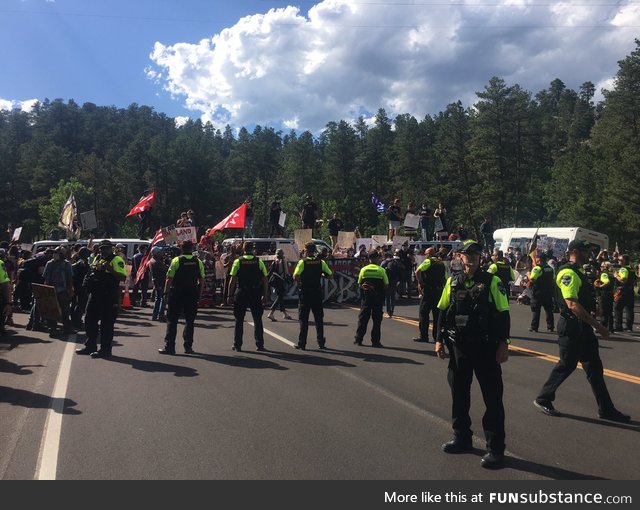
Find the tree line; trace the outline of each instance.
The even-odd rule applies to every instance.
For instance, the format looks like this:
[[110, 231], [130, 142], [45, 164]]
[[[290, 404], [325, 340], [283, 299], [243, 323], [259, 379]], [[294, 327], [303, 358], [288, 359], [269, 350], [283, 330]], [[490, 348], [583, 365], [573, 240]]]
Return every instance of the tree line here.
[[11, 229], [23, 225], [23, 240], [44, 236], [55, 226], [62, 206], [72, 189], [81, 212], [94, 209], [98, 219], [98, 235], [133, 236], [137, 222], [124, 217], [146, 189], [155, 189], [157, 200], [152, 222], [154, 227], [172, 224], [183, 210], [194, 209], [202, 226], [212, 226], [250, 196], [254, 199], [256, 232], [267, 233], [268, 207], [276, 192], [283, 196], [283, 208], [288, 214], [288, 233], [299, 226], [297, 214], [308, 192], [314, 196], [325, 219], [337, 212], [349, 229], [357, 226], [363, 235], [386, 232], [386, 220], [371, 203], [372, 193], [388, 205], [395, 197], [435, 208], [440, 201], [447, 206], [451, 225], [464, 224], [473, 234], [485, 217], [490, 217], [495, 228], [510, 226], [581, 226], [606, 233], [623, 250], [639, 250], [640, 209], [640, 39], [634, 51], [620, 62], [614, 85], [601, 102], [594, 103], [595, 85], [587, 81], [574, 91], [557, 78], [535, 95], [516, 84], [510, 85], [497, 76], [490, 79], [471, 107], [465, 108], [460, 101], [449, 104], [442, 112], [419, 119], [408, 113], [391, 118], [380, 108], [372, 125], [361, 118], [354, 122], [332, 121], [316, 136], [310, 132], [282, 132], [262, 125], [234, 132], [229, 125], [223, 131], [195, 119], [177, 127], [173, 118], [134, 103], [125, 109], [59, 99], [38, 103], [31, 112], [0, 111], [0, 223], [4, 240]]

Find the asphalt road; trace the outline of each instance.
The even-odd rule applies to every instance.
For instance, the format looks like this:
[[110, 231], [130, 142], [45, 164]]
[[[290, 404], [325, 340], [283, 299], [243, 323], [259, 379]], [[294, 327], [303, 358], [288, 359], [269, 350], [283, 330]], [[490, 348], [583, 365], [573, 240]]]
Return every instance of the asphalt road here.
[[315, 330], [311, 327], [307, 352], [295, 351], [291, 346], [297, 339], [298, 321], [265, 321], [267, 353], [255, 353], [252, 325], [245, 324], [245, 352], [232, 352], [233, 316], [229, 309], [201, 310], [197, 323], [193, 355], [161, 356], [156, 350], [163, 345], [164, 324], [150, 321], [150, 308], [123, 312], [116, 325], [116, 344], [110, 361], [72, 355], [72, 351], [84, 336], [63, 340], [25, 331], [26, 315], [15, 315], [18, 328], [0, 342], [0, 479], [309, 479], [313, 480], [418, 479], [638, 479], [640, 474], [639, 334], [622, 333], [600, 347], [607, 374], [606, 381], [615, 404], [634, 418], [630, 425], [599, 421], [594, 398], [583, 372], [578, 369], [560, 389], [555, 405], [565, 416], [558, 418], [544, 416], [531, 403], [551, 370], [558, 351], [554, 334], [527, 332], [531, 310], [512, 302], [512, 347], [509, 361], [504, 366], [508, 466], [492, 473], [479, 467], [484, 445], [481, 423], [483, 404], [476, 382], [473, 387], [472, 414], [476, 451], [462, 455], [443, 454], [439, 446], [450, 438], [450, 394], [446, 379], [446, 362], [435, 358], [432, 345], [412, 342], [417, 333], [417, 299], [397, 306], [398, 318], [383, 320], [383, 349], [353, 345], [357, 310], [337, 305], [326, 309], [327, 351], [315, 349]]

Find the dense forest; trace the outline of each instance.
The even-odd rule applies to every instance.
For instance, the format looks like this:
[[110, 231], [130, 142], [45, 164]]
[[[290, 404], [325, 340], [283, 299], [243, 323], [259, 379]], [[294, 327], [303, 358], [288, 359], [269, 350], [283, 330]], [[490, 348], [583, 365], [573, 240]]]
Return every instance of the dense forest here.
[[325, 219], [338, 212], [348, 229], [358, 225], [363, 235], [386, 232], [386, 220], [371, 203], [372, 193], [389, 205], [395, 196], [418, 207], [425, 202], [433, 209], [440, 200], [446, 205], [452, 225], [463, 223], [473, 232], [487, 216], [495, 226], [582, 226], [606, 233], [624, 250], [639, 250], [640, 246], [640, 42], [636, 40], [636, 50], [621, 61], [612, 90], [605, 91], [603, 102], [594, 103], [595, 85], [586, 81], [576, 92], [557, 79], [536, 95], [493, 76], [469, 109], [458, 102], [450, 103], [443, 112], [418, 119], [407, 113], [391, 119], [383, 109], [377, 112], [374, 123], [331, 121], [320, 134], [275, 131], [269, 127], [222, 131], [196, 120], [177, 127], [174, 119], [145, 106], [134, 104], [125, 109], [58, 99], [39, 103], [31, 112], [0, 111], [0, 224], [3, 240], [11, 229], [23, 225], [23, 241], [46, 235], [54, 225], [70, 190], [74, 191], [79, 211], [96, 210], [100, 234], [131, 236], [136, 230], [137, 220], [124, 217], [146, 189], [155, 189], [157, 200], [152, 222], [154, 226], [173, 224], [183, 210], [193, 208], [202, 227], [213, 225], [250, 196], [254, 197], [257, 234], [265, 234], [268, 204], [276, 193], [283, 194], [283, 208], [289, 215], [288, 229], [300, 228], [297, 213], [307, 192], [313, 194]]

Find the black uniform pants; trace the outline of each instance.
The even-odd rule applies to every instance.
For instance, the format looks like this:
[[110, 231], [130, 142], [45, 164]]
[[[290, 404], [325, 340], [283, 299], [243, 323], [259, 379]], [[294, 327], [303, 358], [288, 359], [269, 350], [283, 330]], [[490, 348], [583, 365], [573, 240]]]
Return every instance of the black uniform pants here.
[[168, 303], [168, 309], [166, 314], [167, 320], [167, 325], [165, 337], [165, 349], [170, 350], [175, 350], [175, 344], [177, 332], [177, 324], [182, 313], [184, 313], [185, 323], [185, 327], [183, 333], [183, 344], [185, 348], [191, 348], [193, 344], [195, 318], [196, 318], [198, 306], [198, 288], [187, 290], [172, 290], [169, 296]]
[[383, 315], [384, 293], [364, 292], [364, 297], [361, 305], [355, 339], [356, 343], [362, 343], [366, 332], [370, 317], [373, 322], [371, 333], [371, 337], [372, 345], [376, 345], [380, 344], [381, 336], [381, 326]]
[[541, 313], [541, 309], [544, 308], [546, 317], [547, 329], [553, 332], [554, 328], [553, 301], [553, 296], [542, 294], [533, 297], [530, 305], [533, 314], [531, 324], [531, 329], [538, 331]]
[[264, 336], [262, 318], [263, 313], [262, 296], [262, 291], [260, 287], [255, 288], [241, 288], [236, 291], [234, 298], [234, 314], [235, 320], [234, 347], [241, 347], [243, 342], [243, 331], [244, 333], [243, 323], [247, 308], [250, 309], [254, 323], [254, 338], [257, 347], [264, 347]]
[[87, 306], [88, 296], [86, 291], [84, 288], [80, 287], [74, 296], [73, 301], [73, 307], [71, 316], [73, 325], [77, 327], [81, 326], [83, 316], [85, 312]]
[[429, 336], [430, 314], [433, 316], [433, 325], [432, 336], [435, 342], [437, 325], [440, 311], [437, 305], [442, 293], [442, 288], [431, 288], [425, 287], [420, 301], [419, 310], [419, 321], [420, 341], [428, 341]]
[[613, 308], [614, 310], [613, 295], [610, 293], [606, 294], [602, 293], [601, 298], [602, 323], [610, 332], [614, 332], [614, 325]]
[[114, 334], [114, 326], [118, 312], [119, 304], [115, 297], [107, 295], [90, 294], [87, 304], [85, 318], [85, 330], [87, 337], [84, 345], [93, 352], [97, 350], [97, 343], [98, 333], [100, 336], [100, 352], [111, 354], [112, 343]]
[[298, 340], [298, 344], [301, 348], [306, 346], [309, 322], [309, 316], [311, 311], [313, 313], [316, 329], [318, 345], [323, 347], [325, 343], [324, 332], [324, 323], [323, 296], [321, 291], [317, 291], [312, 293], [307, 293], [301, 292], [299, 298], [299, 318], [300, 330]]
[[559, 336], [559, 351], [560, 359], [552, 371], [548, 379], [537, 398], [537, 400], [544, 402], [553, 402], [558, 388], [574, 371], [580, 361], [590, 384], [600, 412], [608, 412], [614, 409], [603, 375], [603, 365], [599, 355], [598, 341], [590, 326], [585, 326], [582, 333], [574, 338]]
[[623, 290], [619, 299], [615, 304], [615, 330], [622, 330], [623, 314], [623, 309], [626, 316], [626, 328], [630, 330], [633, 328], [634, 320], [634, 314], [635, 298], [633, 289], [628, 290]]
[[455, 437], [465, 441], [470, 440], [473, 434], [469, 412], [471, 400], [471, 385], [474, 373], [479, 383], [486, 409], [482, 419], [482, 424], [486, 440], [487, 450], [500, 454], [504, 454], [505, 444], [505, 430], [504, 426], [505, 416], [503, 401], [503, 385], [501, 367], [496, 361], [497, 344], [492, 342], [477, 340], [459, 345], [448, 342], [450, 357], [448, 369], [448, 380], [452, 395], [452, 426]]

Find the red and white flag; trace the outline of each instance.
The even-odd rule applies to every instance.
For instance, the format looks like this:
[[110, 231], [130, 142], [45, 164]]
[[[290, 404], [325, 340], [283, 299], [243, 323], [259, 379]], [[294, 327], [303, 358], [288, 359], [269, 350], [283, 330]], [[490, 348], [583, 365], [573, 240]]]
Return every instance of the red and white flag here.
[[210, 234], [211, 236], [214, 232], [226, 229], [245, 229], [246, 211], [247, 203], [243, 203], [240, 207], [235, 210], [211, 229]]
[[149, 263], [151, 256], [152, 249], [158, 244], [158, 242], [164, 239], [164, 237], [161, 229], [159, 229], [152, 240], [150, 245], [141, 262], [136, 274], [134, 284], [141, 280], [144, 276], [148, 268]]
[[155, 201], [155, 192], [153, 192], [146, 196], [145, 196], [134, 206], [126, 217], [132, 216], [148, 210], [154, 205]]

